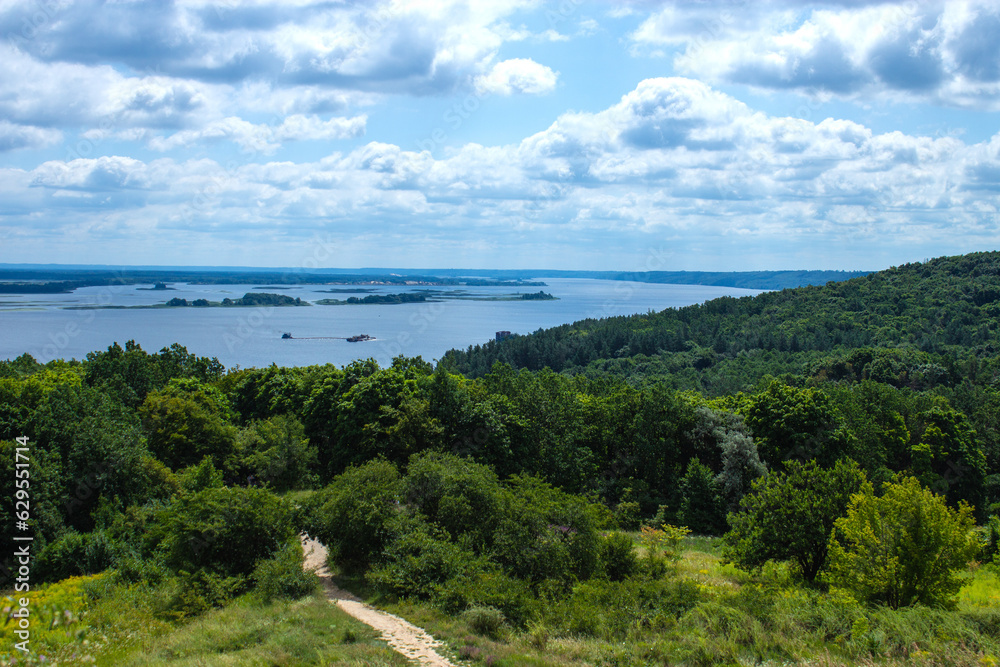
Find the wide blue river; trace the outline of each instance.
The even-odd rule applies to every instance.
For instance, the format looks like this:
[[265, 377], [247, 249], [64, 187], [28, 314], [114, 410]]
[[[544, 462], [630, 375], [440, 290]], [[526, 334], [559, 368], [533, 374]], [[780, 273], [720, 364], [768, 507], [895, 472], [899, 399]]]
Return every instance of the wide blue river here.
[[[409, 304], [290, 307], [192, 308], [113, 310], [67, 310], [66, 306], [156, 304], [173, 297], [219, 301], [226, 297], [237, 298], [250, 291], [279, 293], [311, 302], [325, 298], [344, 299], [365, 294], [333, 294], [324, 291], [350, 288], [342, 285], [303, 285], [279, 289], [250, 285], [173, 285], [174, 291], [154, 291], [136, 286], [92, 287], [61, 295], [0, 296], [0, 359], [13, 358], [27, 352], [43, 363], [55, 358], [82, 359], [89, 352], [133, 339], [150, 353], [177, 342], [199, 356], [217, 357], [226, 367], [297, 366], [327, 363], [343, 365], [356, 359], [372, 357], [385, 367], [398, 354], [437, 360], [449, 349], [484, 343], [503, 330], [522, 334], [583, 319], [641, 313], [698, 303], [725, 295], [742, 296], [758, 294], [757, 290], [705, 286], [669, 285], [582, 279], [545, 279], [546, 287], [519, 288], [532, 293], [541, 289], [559, 298], [555, 301], [492, 301], [452, 300]], [[508, 287], [470, 287], [477, 294], [505, 295], [518, 290]], [[310, 339], [306, 337], [345, 337], [365, 333], [377, 340], [355, 344], [341, 339]], [[397, 293], [419, 288], [380, 286], [367, 293]], [[293, 339], [281, 339], [284, 332], [292, 333]]]

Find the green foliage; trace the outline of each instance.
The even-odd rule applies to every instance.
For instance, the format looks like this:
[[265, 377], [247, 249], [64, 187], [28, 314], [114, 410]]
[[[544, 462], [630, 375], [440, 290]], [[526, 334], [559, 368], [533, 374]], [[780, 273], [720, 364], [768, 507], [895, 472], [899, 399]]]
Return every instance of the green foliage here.
[[954, 505], [963, 500], [981, 509], [983, 502], [983, 487], [986, 470], [986, 459], [975, 432], [964, 415], [956, 410], [934, 407], [918, 415], [923, 427], [919, 443], [910, 448], [913, 474], [925, 485], [945, 496]]
[[598, 556], [598, 569], [609, 581], [621, 581], [637, 573], [639, 568], [639, 562], [632, 539], [628, 535], [618, 532], [614, 532], [601, 538]]
[[729, 515], [730, 531], [724, 536], [726, 557], [741, 567], [758, 569], [769, 561], [793, 560], [798, 566], [804, 578], [810, 582], [814, 580], [826, 561], [828, 539], [835, 521], [845, 515], [852, 495], [860, 490], [865, 480], [864, 474], [853, 461], [839, 462], [831, 468], [824, 468], [813, 462], [805, 464], [789, 461], [784, 472], [773, 472], [755, 483], [752, 490], [741, 502], [739, 511]]
[[489, 606], [474, 605], [462, 613], [462, 618], [477, 633], [495, 640], [502, 639], [506, 625], [506, 619], [502, 611], [496, 608]]
[[772, 469], [780, 468], [788, 460], [816, 460], [825, 465], [829, 465], [848, 453], [848, 437], [846, 432], [839, 424], [830, 399], [822, 392], [812, 389], [803, 389], [792, 387], [778, 380], [773, 380], [763, 392], [746, 397], [739, 409], [756, 440], [761, 459]]
[[216, 469], [210, 456], [205, 456], [200, 463], [188, 467], [178, 472], [176, 478], [179, 487], [185, 492], [193, 494], [207, 489], [224, 487], [222, 472]]
[[320, 587], [320, 581], [316, 573], [305, 571], [303, 567], [304, 557], [302, 546], [298, 540], [291, 540], [279, 549], [271, 558], [258, 561], [251, 576], [254, 586], [254, 593], [265, 602], [271, 602], [275, 600], [295, 600], [314, 593]]
[[159, 520], [163, 527], [163, 537], [160, 549], [164, 555], [166, 565], [173, 571], [195, 573], [201, 570], [219, 574], [222, 578], [250, 576], [259, 561], [271, 558], [289, 541], [297, 539], [292, 519], [292, 508], [288, 503], [265, 490], [252, 488], [209, 488], [192, 495], [179, 496], [164, 510]]
[[133, 409], [141, 405], [150, 392], [162, 388], [172, 378], [192, 378], [205, 382], [217, 379], [222, 376], [223, 368], [217, 359], [193, 356], [182, 346], [175, 344], [152, 355], [144, 352], [138, 344], [131, 340], [126, 343], [124, 350], [116, 342], [104, 352], [92, 352], [87, 355], [85, 365], [85, 383], [113, 394], [126, 405]]
[[318, 453], [316, 447], [310, 444], [301, 422], [293, 416], [277, 415], [265, 420], [252, 422], [241, 434], [239, 441], [244, 466], [249, 471], [249, 478], [253, 483], [266, 484], [278, 492], [311, 488], [318, 484]]
[[430, 452], [413, 457], [409, 464], [403, 486], [403, 499], [428, 520], [444, 529], [452, 539], [468, 538], [476, 550], [482, 551], [490, 545], [494, 526], [502, 509], [504, 491], [495, 473], [488, 467], [453, 455]]
[[148, 394], [139, 411], [151, 452], [174, 471], [196, 463], [206, 456], [211, 456], [216, 467], [224, 469], [233, 462], [229, 460], [236, 443], [236, 428], [230, 423], [234, 416], [226, 398], [217, 388], [191, 380], [172, 380], [166, 388]]
[[492, 554], [495, 561], [513, 576], [535, 583], [545, 580], [558, 581], [567, 586], [575, 581], [589, 578], [597, 567], [598, 534], [596, 528], [596, 515], [589, 502], [578, 496], [570, 495], [535, 478], [521, 476], [512, 479], [502, 513], [494, 529]]
[[826, 578], [832, 585], [849, 590], [861, 600], [884, 603], [893, 608], [918, 604], [937, 606], [947, 605], [963, 583], [955, 574], [978, 554], [979, 546], [972, 532], [974, 525], [971, 508], [963, 504], [956, 510], [949, 508], [943, 498], [922, 487], [917, 479], [910, 477], [896, 483], [886, 483], [881, 496], [876, 498], [870, 484], [852, 498], [845, 517], [838, 519], [829, 542], [829, 574]]
[[725, 514], [725, 505], [717, 482], [711, 470], [696, 458], [689, 462], [685, 476], [681, 480], [682, 501], [678, 516], [678, 522], [690, 528], [693, 533], [721, 535], [727, 528]]
[[173, 589], [162, 610], [162, 615], [173, 620], [180, 620], [202, 614], [214, 608], [222, 607], [246, 588], [246, 576], [226, 576], [220, 573], [203, 569], [191, 573], [182, 570], [170, 582]]
[[449, 540], [447, 535], [440, 528], [413, 516], [394, 516], [390, 528], [394, 536], [379, 560], [382, 564], [371, 569], [367, 575], [368, 580], [381, 588], [401, 597], [413, 596], [424, 599], [429, 599], [435, 596], [449, 580], [478, 571], [484, 567], [484, 559], [477, 558], [469, 549]]
[[311, 498], [305, 510], [310, 522], [306, 531], [326, 544], [335, 563], [349, 571], [361, 571], [377, 562], [392, 537], [388, 523], [396, 513], [402, 490], [402, 483], [396, 466], [388, 461], [378, 459], [350, 469], [337, 477], [326, 487]]
[[116, 547], [103, 532], [81, 534], [71, 530], [44, 547], [39, 553], [34, 565], [32, 575], [42, 582], [54, 582], [75, 576], [99, 573], [112, 566], [115, 561]]

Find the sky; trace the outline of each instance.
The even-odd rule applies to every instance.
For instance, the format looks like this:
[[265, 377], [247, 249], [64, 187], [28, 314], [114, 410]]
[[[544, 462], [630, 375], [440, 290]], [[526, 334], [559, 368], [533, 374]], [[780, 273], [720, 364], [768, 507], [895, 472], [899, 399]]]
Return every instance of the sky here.
[[997, 249], [1000, 182], [1000, 4], [994, 0], [874, 2], [579, 0], [411, 0], [359, 2], [328, 0], [112, 1], [0, 0], [0, 263], [293, 267], [524, 268], [611, 270], [873, 270], [938, 256]]

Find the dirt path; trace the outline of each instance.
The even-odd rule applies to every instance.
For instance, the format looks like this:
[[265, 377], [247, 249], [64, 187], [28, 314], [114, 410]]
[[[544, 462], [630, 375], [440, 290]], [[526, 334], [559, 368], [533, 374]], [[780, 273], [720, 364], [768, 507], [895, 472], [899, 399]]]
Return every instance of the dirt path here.
[[305, 553], [305, 569], [315, 571], [321, 580], [329, 600], [352, 616], [378, 630], [389, 645], [400, 653], [421, 665], [432, 667], [456, 667], [434, 650], [441, 644], [425, 631], [396, 616], [375, 609], [365, 604], [352, 594], [339, 588], [333, 582], [326, 564], [327, 548], [317, 540], [303, 538], [302, 542]]

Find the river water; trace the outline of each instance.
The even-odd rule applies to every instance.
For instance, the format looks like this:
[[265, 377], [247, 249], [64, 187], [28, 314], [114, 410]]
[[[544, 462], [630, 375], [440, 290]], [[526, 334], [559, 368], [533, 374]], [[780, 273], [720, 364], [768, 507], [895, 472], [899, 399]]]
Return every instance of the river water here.
[[[355, 294], [325, 292], [350, 288], [343, 285], [302, 285], [279, 289], [262, 285], [172, 285], [173, 291], [151, 291], [148, 286], [90, 287], [59, 295], [0, 295], [0, 359], [13, 358], [27, 352], [43, 363], [55, 358], [82, 359], [89, 352], [133, 339], [150, 353], [177, 342], [199, 356], [217, 357], [226, 367], [297, 366], [330, 363], [340, 366], [360, 358], [372, 357], [385, 367], [398, 354], [437, 360], [449, 349], [484, 343], [501, 330], [522, 334], [580, 320], [655, 311], [702, 302], [725, 295], [744, 296], [759, 294], [758, 290], [692, 285], [669, 285], [585, 279], [545, 279], [546, 287], [519, 287], [520, 292], [543, 290], [559, 298], [554, 301], [490, 301], [456, 300], [407, 304], [342, 306], [67, 310], [66, 306], [157, 304], [174, 297], [214, 301], [240, 297], [249, 291], [279, 293], [311, 302], [325, 298], [344, 299], [369, 293], [386, 294], [427, 288], [388, 286], [372, 287], [370, 292]], [[469, 293], [500, 296], [519, 291], [510, 287], [469, 287]], [[375, 336], [375, 341], [352, 343], [345, 340], [306, 337], [345, 337], [360, 334]], [[281, 339], [284, 332], [292, 333], [293, 339]]]

